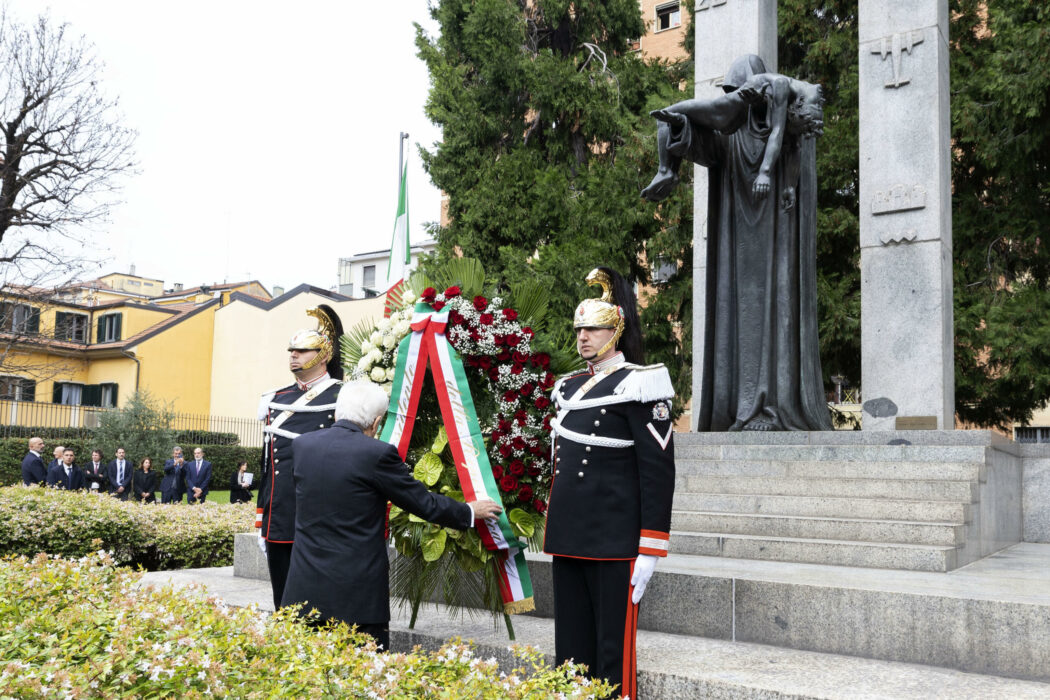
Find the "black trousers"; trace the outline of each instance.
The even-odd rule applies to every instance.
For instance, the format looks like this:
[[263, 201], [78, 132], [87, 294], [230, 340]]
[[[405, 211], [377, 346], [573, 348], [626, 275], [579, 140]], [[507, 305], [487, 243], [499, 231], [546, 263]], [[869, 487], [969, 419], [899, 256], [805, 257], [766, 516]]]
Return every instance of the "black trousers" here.
[[629, 601], [634, 589], [630, 584], [635, 560], [593, 560], [554, 556], [552, 568], [555, 629], [555, 655], [557, 665], [569, 660], [587, 665], [591, 677], [604, 679], [619, 686], [619, 693], [634, 699], [636, 695], [636, 663], [635, 646], [638, 606]]
[[289, 571], [293, 543], [277, 543], [267, 542], [266, 554], [269, 573], [273, 594], [275, 610], [280, 608], [286, 583], [287, 576]]

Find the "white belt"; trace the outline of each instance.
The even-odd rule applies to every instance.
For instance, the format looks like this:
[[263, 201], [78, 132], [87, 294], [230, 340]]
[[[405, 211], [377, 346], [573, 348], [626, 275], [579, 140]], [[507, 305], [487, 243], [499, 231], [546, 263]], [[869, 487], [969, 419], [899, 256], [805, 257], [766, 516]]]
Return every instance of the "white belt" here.
[[263, 426], [263, 432], [265, 433], [285, 437], [293, 440], [300, 436], [301, 434], [275, 427], [271, 426]]
[[624, 448], [633, 446], [636, 441], [611, 438], [611, 437], [588, 435], [569, 430], [561, 426], [559, 419], [555, 418], [550, 423], [551, 427], [558, 436], [565, 439], [582, 444], [602, 447], [617, 448]]

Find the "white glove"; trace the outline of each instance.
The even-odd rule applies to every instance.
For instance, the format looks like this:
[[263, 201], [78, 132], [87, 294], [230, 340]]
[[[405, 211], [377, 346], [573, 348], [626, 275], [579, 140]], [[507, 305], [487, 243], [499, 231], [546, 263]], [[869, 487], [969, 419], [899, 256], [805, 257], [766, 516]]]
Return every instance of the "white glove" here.
[[631, 584], [634, 588], [632, 599], [632, 604], [638, 604], [642, 598], [646, 589], [647, 585], [653, 574], [659, 558], [653, 555], [639, 554], [636, 560], [633, 574], [631, 580]]
[[257, 541], [259, 548], [264, 555], [267, 553], [267, 546], [266, 541], [260, 531]]

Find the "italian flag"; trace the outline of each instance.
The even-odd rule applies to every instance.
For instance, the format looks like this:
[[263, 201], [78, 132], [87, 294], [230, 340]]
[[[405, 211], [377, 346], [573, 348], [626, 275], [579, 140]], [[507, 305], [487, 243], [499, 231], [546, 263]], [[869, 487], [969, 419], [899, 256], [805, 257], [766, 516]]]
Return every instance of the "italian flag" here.
[[398, 204], [388, 264], [387, 277], [387, 291], [399, 285], [407, 276], [407, 270], [410, 263], [409, 223], [407, 193], [407, 158], [402, 169], [399, 189]]

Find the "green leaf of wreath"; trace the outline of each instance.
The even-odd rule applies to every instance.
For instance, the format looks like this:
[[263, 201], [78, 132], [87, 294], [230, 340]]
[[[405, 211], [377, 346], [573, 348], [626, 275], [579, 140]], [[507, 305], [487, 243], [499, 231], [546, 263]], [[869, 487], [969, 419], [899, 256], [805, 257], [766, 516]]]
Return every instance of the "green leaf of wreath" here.
[[436, 484], [440, 478], [443, 469], [443, 465], [440, 457], [432, 452], [428, 452], [421, 457], [415, 466], [414, 471], [414, 477], [428, 486], [432, 486]]
[[440, 454], [444, 449], [448, 443], [448, 436], [444, 426], [440, 426], [438, 434], [432, 446], [431, 451], [436, 454]]
[[447, 537], [447, 535], [443, 529], [439, 529], [438, 531], [427, 535], [423, 539], [421, 547], [424, 560], [430, 562], [436, 561], [444, 553]]
[[508, 517], [514, 531], [518, 536], [531, 537], [535, 531], [535, 526], [532, 517], [526, 512], [519, 508], [509, 510]]

